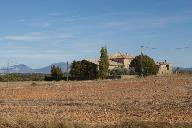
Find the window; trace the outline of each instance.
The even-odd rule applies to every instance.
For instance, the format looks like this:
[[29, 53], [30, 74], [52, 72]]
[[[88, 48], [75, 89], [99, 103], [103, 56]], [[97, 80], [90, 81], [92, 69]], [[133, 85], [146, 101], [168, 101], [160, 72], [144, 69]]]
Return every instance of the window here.
[[169, 70], [169, 65], [166, 65], [167, 70]]

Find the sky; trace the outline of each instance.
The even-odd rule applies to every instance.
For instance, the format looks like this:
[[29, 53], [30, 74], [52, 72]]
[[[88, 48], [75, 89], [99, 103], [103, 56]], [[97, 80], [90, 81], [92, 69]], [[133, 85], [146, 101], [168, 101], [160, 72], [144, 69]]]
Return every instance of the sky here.
[[39, 68], [57, 62], [70, 62], [74, 60], [89, 59], [99, 58], [101, 46], [107, 47], [109, 54], [120, 52], [136, 56], [140, 54], [140, 46], [144, 46], [143, 51], [144, 54], [148, 55], [157, 61], [162, 61], [166, 60], [174, 66], [192, 67], [192, 0], [0, 0], [0, 66], [6, 66], [8, 62], [12, 65], [19, 64], [25, 64], [34, 68]]

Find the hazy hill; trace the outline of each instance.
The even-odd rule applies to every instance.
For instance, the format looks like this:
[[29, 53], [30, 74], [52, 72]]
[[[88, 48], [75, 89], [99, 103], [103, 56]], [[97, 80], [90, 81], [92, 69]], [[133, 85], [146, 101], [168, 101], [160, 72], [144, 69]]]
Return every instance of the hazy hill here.
[[178, 67], [173, 67], [173, 71], [184, 72], [192, 72], [192, 68], [188, 68]]
[[4, 67], [0, 68], [0, 73], [8, 73], [6, 72], [13, 73], [46, 73], [44, 74], [50, 73], [51, 67], [51, 66], [55, 65], [61, 67], [62, 71], [66, 72], [67, 70], [67, 64], [63, 62], [59, 62], [61, 63], [55, 63], [48, 66], [43, 67], [38, 69], [33, 69], [30, 67], [24, 64], [14, 65], [9, 67], [9, 69], [6, 67]]
[[35, 72], [42, 73], [50, 73], [51, 67], [51, 66], [56, 65], [54, 66], [59, 66], [62, 70], [62, 71], [66, 72], [67, 70], [67, 64], [63, 62], [59, 62], [61, 63], [55, 63], [48, 66], [43, 67], [39, 69], [35, 69]]
[[15, 65], [8, 67], [10, 68], [4, 67], [3, 66], [0, 70], [0, 73], [5, 73], [9, 72], [10, 73], [30, 73], [34, 72], [34, 70], [28, 66], [23, 64], [18, 64], [20, 65]]

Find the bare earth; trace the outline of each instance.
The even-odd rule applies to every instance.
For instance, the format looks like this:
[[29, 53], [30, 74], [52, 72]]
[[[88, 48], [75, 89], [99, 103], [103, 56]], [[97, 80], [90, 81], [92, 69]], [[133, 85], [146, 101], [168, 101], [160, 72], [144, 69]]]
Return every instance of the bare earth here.
[[192, 123], [192, 76], [188, 75], [181, 75], [179, 76], [155, 77], [150, 77], [142, 79], [122, 80], [91, 81], [75, 82], [36, 82], [32, 84], [32, 82], [11, 82], [7, 87], [7, 83], [0, 83], [0, 116], [6, 118], [10, 117], [27, 116], [36, 121], [50, 120], [54, 118], [65, 119], [69, 119], [75, 122], [93, 125], [99, 124], [108, 125], [118, 123], [127, 120], [147, 121], [154, 122], [182, 123]]

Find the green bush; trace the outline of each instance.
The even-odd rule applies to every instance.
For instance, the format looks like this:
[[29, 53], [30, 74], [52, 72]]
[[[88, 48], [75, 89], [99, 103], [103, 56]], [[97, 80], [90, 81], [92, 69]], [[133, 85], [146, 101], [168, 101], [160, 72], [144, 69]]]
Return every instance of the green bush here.
[[32, 81], [31, 86], [37, 86], [39, 85], [35, 82], [33, 82]]
[[129, 75], [130, 73], [128, 69], [124, 68], [115, 68], [110, 71], [110, 75], [114, 76], [125, 75]]

